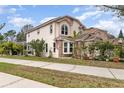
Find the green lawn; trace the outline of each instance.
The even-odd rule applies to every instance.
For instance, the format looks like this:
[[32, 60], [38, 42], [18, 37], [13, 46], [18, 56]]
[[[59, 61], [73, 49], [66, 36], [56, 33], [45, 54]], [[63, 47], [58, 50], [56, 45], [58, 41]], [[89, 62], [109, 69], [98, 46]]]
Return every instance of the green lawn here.
[[92, 87], [124, 87], [124, 81], [112, 79], [103, 78], [89, 75], [83, 75], [71, 73], [59, 71], [45, 69], [33, 67], [18, 65], [13, 64], [5, 63], [0, 62], [0, 72], [8, 73], [14, 75], [26, 78], [37, 81], [52, 85], [58, 87], [67, 88], [71, 87], [72, 88], [74, 87], [79, 88], [83, 87], [87, 88]]
[[25, 57], [27, 56], [0, 56], [4, 58], [20, 59], [28, 60], [39, 61], [51, 62], [58, 63], [70, 64], [83, 65], [91, 66], [104, 67], [111, 68], [124, 69], [124, 63], [119, 63], [109, 62], [97, 61], [87, 60], [73, 59], [75, 58], [67, 59], [53, 58], [45, 58], [39, 57], [29, 56]]

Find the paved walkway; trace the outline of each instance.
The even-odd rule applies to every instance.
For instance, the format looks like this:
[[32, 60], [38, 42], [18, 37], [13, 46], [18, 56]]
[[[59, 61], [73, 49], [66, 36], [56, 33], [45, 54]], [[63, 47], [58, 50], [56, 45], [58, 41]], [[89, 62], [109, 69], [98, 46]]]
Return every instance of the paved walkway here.
[[124, 69], [120, 69], [104, 68], [100, 67], [86, 66], [74, 65], [68, 64], [52, 63], [48, 62], [44, 62], [40, 61], [41, 62], [36, 61], [24, 60], [16, 59], [0, 58], [0, 61], [3, 62], [15, 64], [18, 64], [28, 66], [37, 67], [49, 69], [61, 71], [76, 73], [83, 74], [92, 75], [102, 77], [117, 79], [124, 80]]
[[42, 83], [41, 83], [31, 80], [16, 76], [8, 74], [7, 74], [0, 72], [0, 88], [56, 88], [53, 86], [49, 85]]

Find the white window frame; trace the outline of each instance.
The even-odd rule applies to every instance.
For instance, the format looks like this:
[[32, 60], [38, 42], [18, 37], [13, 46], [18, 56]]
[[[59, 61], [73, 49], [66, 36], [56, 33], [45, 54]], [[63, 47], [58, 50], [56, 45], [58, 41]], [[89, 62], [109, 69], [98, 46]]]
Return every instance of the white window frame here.
[[[72, 54], [73, 50], [71, 53], [70, 50], [70, 43], [74, 43], [72, 41], [64, 41], [63, 44], [63, 54]], [[67, 42], [67, 52], [64, 52], [64, 43], [66, 43]]]
[[[61, 24], [61, 35], [68, 36], [69, 32], [69, 28], [67, 24], [63, 24], [62, 26]], [[62, 34], [62, 28], [64, 25], [64, 34]], [[67, 34], [65, 34], [66, 30], [65, 25], [67, 28]]]

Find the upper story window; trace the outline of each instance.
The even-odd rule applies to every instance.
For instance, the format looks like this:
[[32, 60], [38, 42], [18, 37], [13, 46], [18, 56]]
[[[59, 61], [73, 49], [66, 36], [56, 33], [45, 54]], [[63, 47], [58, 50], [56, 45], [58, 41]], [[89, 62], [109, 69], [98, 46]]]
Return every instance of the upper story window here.
[[53, 28], [51, 24], [50, 26], [50, 33], [54, 32], [53, 31]]
[[39, 29], [37, 32], [38, 36], [40, 33]]
[[62, 25], [61, 30], [61, 34], [64, 35], [68, 35], [68, 29], [67, 25], [63, 24], [65, 25]]

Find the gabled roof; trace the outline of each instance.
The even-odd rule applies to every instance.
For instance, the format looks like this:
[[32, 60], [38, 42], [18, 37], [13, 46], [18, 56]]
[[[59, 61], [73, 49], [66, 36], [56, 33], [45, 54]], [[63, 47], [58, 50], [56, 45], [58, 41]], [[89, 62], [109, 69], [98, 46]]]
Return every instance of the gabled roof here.
[[73, 17], [69, 16], [62, 16], [55, 18], [41, 24], [27, 31], [27, 32], [31, 32], [44, 26], [48, 25], [50, 23], [58, 21], [65, 18], [70, 18], [68, 19], [74, 20], [78, 22], [82, 28], [86, 28], [79, 20]]
[[98, 28], [88, 28], [90, 29], [86, 29], [82, 32], [83, 33], [79, 35], [76, 41], [94, 41], [101, 40], [105, 41], [110, 39], [114, 39], [115, 37], [112, 35], [108, 33], [107, 32], [107, 31], [102, 30]]
[[119, 45], [120, 44], [124, 45], [124, 39], [120, 38], [114, 38], [116, 39], [111, 39], [110, 42], [115, 45]]

